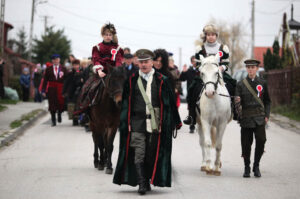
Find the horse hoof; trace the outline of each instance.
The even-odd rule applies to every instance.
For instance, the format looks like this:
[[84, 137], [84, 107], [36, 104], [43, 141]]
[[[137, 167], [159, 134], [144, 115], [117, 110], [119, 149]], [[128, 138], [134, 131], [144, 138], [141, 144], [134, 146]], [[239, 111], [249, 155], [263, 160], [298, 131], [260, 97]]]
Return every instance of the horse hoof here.
[[103, 164], [99, 164], [98, 166], [98, 170], [104, 170], [104, 165]]
[[201, 166], [201, 170], [202, 172], [206, 172], [206, 166]]
[[112, 174], [113, 172], [113, 168], [106, 168], [106, 169], [105, 173], [108, 174]]
[[206, 170], [206, 174], [209, 175], [214, 175], [214, 174], [213, 170]]
[[212, 173], [216, 176], [221, 176], [221, 171], [215, 171]]

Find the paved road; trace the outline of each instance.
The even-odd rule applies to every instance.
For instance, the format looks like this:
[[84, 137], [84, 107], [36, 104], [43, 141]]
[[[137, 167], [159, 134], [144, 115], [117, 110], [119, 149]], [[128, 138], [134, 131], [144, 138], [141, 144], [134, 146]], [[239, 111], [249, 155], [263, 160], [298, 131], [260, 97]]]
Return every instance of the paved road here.
[[[92, 156], [93, 148], [91, 134], [85, 133], [80, 127], [71, 127], [71, 121], [66, 121], [66, 113], [62, 124], [55, 127], [50, 127], [50, 116], [45, 117], [34, 127], [28, 131], [11, 145], [0, 151], [0, 198], [19, 199], [51, 199], [62, 198], [83, 199], [95, 198], [99, 199], [122, 198], [137, 198], [136, 187], [112, 185], [112, 176], [93, 168], [93, 161]], [[244, 199], [262, 198], [283, 199], [295, 199], [300, 197], [300, 161], [299, 157], [300, 151], [300, 135], [281, 128], [274, 123], [270, 123], [267, 136], [266, 152], [262, 160], [261, 170], [263, 177], [259, 179], [252, 177], [246, 180], [241, 177], [243, 170], [243, 163], [240, 157], [239, 127], [235, 122], [231, 122], [227, 128], [224, 137], [222, 159], [223, 164], [222, 177], [208, 176], [204, 173], [200, 172], [201, 152], [198, 142], [198, 134], [189, 134], [186, 126], [180, 130], [179, 134], [173, 145], [173, 188], [153, 188], [152, 192], [144, 196], [148, 198], [189, 198], [205, 198], [222, 199], [226, 198], [235, 199], [239, 198]], [[113, 163], [116, 164], [118, 145], [118, 136], [116, 136], [115, 145], [115, 152], [113, 156]], [[185, 105], [180, 108], [182, 117], [186, 116]]]

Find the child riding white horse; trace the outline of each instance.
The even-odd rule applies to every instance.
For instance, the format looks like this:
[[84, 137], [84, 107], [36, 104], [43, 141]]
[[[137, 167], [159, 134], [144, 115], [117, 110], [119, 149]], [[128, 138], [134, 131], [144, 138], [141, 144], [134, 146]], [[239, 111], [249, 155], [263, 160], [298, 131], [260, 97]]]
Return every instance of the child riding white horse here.
[[[200, 138], [200, 145], [202, 149], [202, 153], [203, 159], [201, 167], [201, 171], [206, 171], [208, 174], [221, 175], [221, 162], [220, 158], [222, 146], [222, 140], [223, 136], [227, 123], [229, 123], [231, 119], [231, 102], [229, 97], [223, 97], [225, 96], [229, 96], [228, 90], [226, 88], [223, 79], [222, 72], [218, 69], [219, 63], [219, 56], [218, 54], [215, 56], [210, 56], [206, 58], [202, 56], [200, 57], [201, 61], [200, 74], [204, 84], [202, 92], [200, 94], [200, 99], [197, 103], [197, 107], [200, 108], [201, 115], [196, 109], [197, 115], [196, 119], [198, 126], [198, 131]], [[215, 148], [216, 152], [216, 156], [213, 168], [212, 155], [212, 149]]]

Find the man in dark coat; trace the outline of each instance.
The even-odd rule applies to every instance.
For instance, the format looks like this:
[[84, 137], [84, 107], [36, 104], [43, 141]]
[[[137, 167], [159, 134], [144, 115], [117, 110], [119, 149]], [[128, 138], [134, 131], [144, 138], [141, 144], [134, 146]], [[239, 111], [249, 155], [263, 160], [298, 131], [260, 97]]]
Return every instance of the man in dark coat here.
[[124, 54], [124, 60], [123, 60], [124, 62], [122, 66], [122, 68], [123, 66], [126, 70], [127, 79], [128, 78], [133, 74], [139, 70], [139, 68], [133, 64], [133, 56], [134, 55], [130, 54], [126, 53], [128, 54]]
[[254, 134], [256, 142], [253, 170], [255, 177], [261, 177], [259, 166], [260, 160], [264, 152], [266, 137], [265, 126], [269, 119], [270, 111], [270, 107], [271, 101], [269, 97], [267, 83], [265, 80], [255, 75], [258, 70], [258, 66], [260, 62], [257, 60], [251, 59], [245, 61], [246, 66], [248, 74], [248, 76], [237, 84], [235, 95], [238, 96], [235, 100], [237, 106], [240, 108], [238, 112], [242, 113], [240, 118], [241, 134], [242, 156], [244, 158], [244, 162], [245, 168], [243, 177], [250, 177], [250, 165], [251, 147], [253, 140], [253, 134]]
[[[149, 179], [154, 186], [167, 187], [171, 187], [171, 161], [172, 139], [172, 133], [175, 129], [179, 129], [181, 125], [180, 117], [175, 104], [173, 91], [170, 85], [168, 78], [157, 72], [152, 67], [154, 54], [150, 50], [142, 49], [137, 51], [137, 55], [139, 60], [139, 71], [131, 76], [124, 85], [122, 109], [120, 119], [120, 144], [118, 160], [113, 181], [116, 184], [127, 184], [133, 186], [139, 185], [138, 193], [143, 194], [151, 190]], [[145, 100], [152, 103], [146, 106]]]
[[68, 103], [68, 111], [69, 119], [73, 119], [73, 126], [79, 125], [78, 124], [79, 115], [74, 115], [73, 113], [78, 110], [78, 106], [79, 106], [77, 102], [83, 85], [84, 80], [83, 77], [83, 73], [81, 69], [80, 71], [80, 60], [76, 59], [75, 58], [72, 62], [72, 70], [68, 75], [65, 81], [64, 86], [63, 93]]
[[[47, 67], [45, 71], [43, 84], [42, 89], [43, 96], [46, 97], [46, 93], [47, 95], [49, 107], [48, 110], [49, 110], [51, 114], [52, 126], [56, 126], [56, 112], [58, 115], [58, 120], [59, 124], [62, 121], [61, 116], [61, 114], [64, 110], [64, 99], [62, 94], [63, 90], [63, 86], [65, 78], [67, 72], [66, 68], [60, 65], [60, 56], [57, 54], [55, 54], [51, 56], [52, 62], [52, 66]], [[47, 86], [48, 83], [48, 88]]]
[[[199, 72], [197, 66], [197, 64], [195, 60], [195, 56], [193, 56], [192, 55], [191, 60], [192, 65], [187, 69], [186, 64], [183, 68], [183, 70], [181, 74], [180, 75], [180, 81], [187, 81], [187, 85], [186, 89], [188, 93], [187, 92], [187, 96], [191, 96], [191, 94], [189, 92], [189, 88], [193, 81], [198, 74], [199, 77]], [[190, 126], [190, 133], [194, 133], [195, 128], [195, 124], [193, 122]], [[192, 107], [188, 107], [189, 115], [193, 114], [191, 113], [190, 112]]]

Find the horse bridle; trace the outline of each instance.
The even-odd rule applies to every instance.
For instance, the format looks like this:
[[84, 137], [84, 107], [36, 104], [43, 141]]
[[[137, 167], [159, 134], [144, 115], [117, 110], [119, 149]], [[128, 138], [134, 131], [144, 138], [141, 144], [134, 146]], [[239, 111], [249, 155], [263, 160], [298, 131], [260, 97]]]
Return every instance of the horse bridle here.
[[204, 84], [204, 89], [206, 89], [206, 86], [209, 84], [213, 84], [214, 86], [215, 91], [217, 91], [218, 85], [220, 79], [220, 75], [218, 71], [217, 76], [217, 81], [215, 82], [209, 81]]

